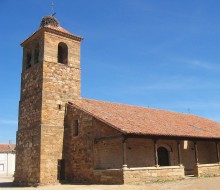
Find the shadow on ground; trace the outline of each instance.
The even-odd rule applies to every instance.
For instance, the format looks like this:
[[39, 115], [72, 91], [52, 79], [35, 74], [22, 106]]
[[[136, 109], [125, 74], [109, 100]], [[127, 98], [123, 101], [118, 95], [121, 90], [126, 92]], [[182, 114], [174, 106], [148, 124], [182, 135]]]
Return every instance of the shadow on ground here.
[[14, 182], [1, 182], [0, 184], [0, 188], [3, 187], [8, 188], [6, 187], [11, 188], [15, 188], [14, 184], [12, 183]]

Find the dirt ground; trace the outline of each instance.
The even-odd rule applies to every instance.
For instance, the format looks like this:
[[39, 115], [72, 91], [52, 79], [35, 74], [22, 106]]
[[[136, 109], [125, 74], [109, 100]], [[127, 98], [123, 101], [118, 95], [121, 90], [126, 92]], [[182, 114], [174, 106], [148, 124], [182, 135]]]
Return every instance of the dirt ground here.
[[13, 187], [13, 178], [9, 177], [0, 177], [0, 187], [1, 189], [14, 190], [18, 190], [25, 189], [30, 190], [34, 189], [41, 190], [146, 190], [198, 190], [219, 190], [220, 188], [220, 177], [199, 178], [189, 177], [183, 180], [167, 182], [150, 183], [143, 185], [62, 185], [46, 186], [34, 188], [35, 187], [26, 187], [28, 188], [20, 187]]

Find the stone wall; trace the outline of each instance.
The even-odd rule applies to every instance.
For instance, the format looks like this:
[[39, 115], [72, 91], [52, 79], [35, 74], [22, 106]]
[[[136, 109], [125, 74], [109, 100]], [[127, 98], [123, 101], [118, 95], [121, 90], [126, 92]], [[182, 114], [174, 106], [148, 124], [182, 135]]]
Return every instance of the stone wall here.
[[155, 181], [174, 180], [179, 179], [183, 179], [184, 177], [184, 169], [183, 167], [175, 166], [170, 166], [168, 167], [161, 167], [157, 168], [155, 167], [147, 168], [143, 168], [127, 169], [123, 171], [124, 175], [124, 184], [140, 184]]
[[93, 183], [102, 184], [124, 184], [123, 170], [119, 169], [118, 170], [114, 169], [116, 170], [94, 170], [94, 176]]
[[97, 169], [121, 169], [123, 164], [123, 159], [122, 161], [123, 156], [122, 149], [122, 143], [121, 139], [112, 139], [114, 140], [109, 140], [101, 142], [94, 144], [94, 167]]
[[58, 126], [42, 125], [41, 128], [41, 142], [40, 161], [40, 183], [43, 184], [55, 184], [59, 182], [58, 175], [58, 160], [62, 159], [63, 143], [63, 139], [64, 127], [62, 126]]
[[[66, 165], [65, 170], [65, 177], [67, 181], [74, 182], [81, 182], [94, 183], [99, 182], [108, 183], [112, 183], [112, 181], [121, 181], [117, 178], [120, 174], [115, 175], [116, 171], [109, 172], [99, 172], [95, 171], [96, 164], [95, 161], [97, 158], [96, 150], [97, 152], [97, 147], [94, 143], [94, 139], [98, 137], [103, 137], [115, 135], [119, 135], [119, 132], [103, 123], [97, 120], [90, 115], [80, 110], [75, 108], [68, 104], [67, 109], [68, 111], [65, 120], [64, 145], [64, 150], [63, 157], [65, 160]], [[74, 126], [74, 120], [79, 120], [79, 132], [78, 136], [74, 136], [73, 128]], [[115, 157], [112, 154], [110, 158]]]
[[[58, 35], [52, 34], [45, 31], [44, 38], [44, 52], [43, 75], [42, 102], [42, 106], [41, 129], [42, 130], [41, 137], [41, 183], [47, 184], [52, 183], [58, 182], [58, 160], [62, 159], [63, 145], [64, 124], [65, 108], [65, 104], [69, 101], [80, 98], [80, 42], [75, 41], [71, 39]], [[58, 44], [61, 42], [66, 43], [68, 47], [68, 64], [62, 64], [57, 62], [58, 48]]]
[[202, 164], [200, 165], [201, 164], [195, 166], [195, 176], [200, 177], [218, 176], [220, 176], [220, 164]]
[[215, 142], [203, 141], [198, 141], [198, 156], [199, 164], [206, 164], [217, 163], [217, 158], [216, 147]]
[[38, 126], [36, 127], [31, 127], [24, 129], [20, 129], [17, 133], [16, 157], [16, 164], [15, 179], [15, 183], [19, 185], [29, 185], [38, 185], [40, 181], [40, 138], [41, 134], [40, 127]]
[[18, 129], [22, 129], [28, 127], [39, 126], [41, 122], [41, 109], [42, 103], [41, 105], [42, 97], [42, 81], [43, 77], [42, 76], [43, 68], [42, 64], [37, 64], [32, 67], [27, 69], [22, 73], [21, 78], [21, 96], [19, 104], [19, 118]]
[[[91, 116], [85, 113], [73, 108], [68, 104], [67, 109], [68, 111], [65, 120], [64, 143], [64, 152], [63, 157], [65, 161], [65, 176], [66, 180], [73, 182], [86, 182], [91, 181], [92, 177], [93, 167], [93, 139], [92, 120], [93, 120]], [[79, 129], [78, 136], [74, 136], [74, 120], [79, 120]]]
[[21, 76], [21, 96], [19, 104], [19, 118], [17, 135], [16, 150], [16, 161], [15, 182], [20, 185], [28, 185], [32, 184], [35, 185], [40, 182], [40, 144], [41, 146], [40, 139], [41, 131], [40, 127], [41, 121], [41, 110], [42, 94], [41, 90], [42, 86], [42, 64], [39, 63], [29, 68], [24, 70]]
[[73, 100], [80, 97], [80, 70], [75, 68], [70, 68], [69, 66], [61, 64], [49, 62], [44, 62], [43, 73], [43, 81], [42, 104], [42, 118], [41, 120], [42, 124], [53, 125], [63, 125], [64, 121], [65, 104], [69, 101]]

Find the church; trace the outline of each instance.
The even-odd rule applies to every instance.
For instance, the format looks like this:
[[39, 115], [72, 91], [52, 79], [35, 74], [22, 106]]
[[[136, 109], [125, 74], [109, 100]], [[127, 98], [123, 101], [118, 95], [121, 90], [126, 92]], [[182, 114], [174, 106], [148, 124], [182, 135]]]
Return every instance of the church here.
[[81, 98], [81, 90], [80, 44], [83, 38], [73, 34], [60, 26], [59, 20], [52, 16], [45, 16], [41, 21], [39, 29], [22, 42], [23, 54], [19, 108], [19, 117], [16, 147], [16, 167], [14, 183], [18, 185], [31, 186], [54, 184], [61, 182], [72, 183], [107, 184], [138, 184], [152, 181], [182, 179], [187, 175], [199, 176], [213, 176], [220, 175], [220, 157], [219, 153], [220, 129], [220, 123], [194, 115], [122, 104]]

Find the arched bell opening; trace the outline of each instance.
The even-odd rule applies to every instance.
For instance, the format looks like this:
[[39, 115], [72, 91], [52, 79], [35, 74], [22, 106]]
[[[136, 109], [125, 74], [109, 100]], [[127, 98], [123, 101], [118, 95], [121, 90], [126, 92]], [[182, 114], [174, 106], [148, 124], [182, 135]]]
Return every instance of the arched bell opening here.
[[68, 64], [68, 47], [65, 43], [61, 42], [58, 44], [58, 63], [64, 64]]

